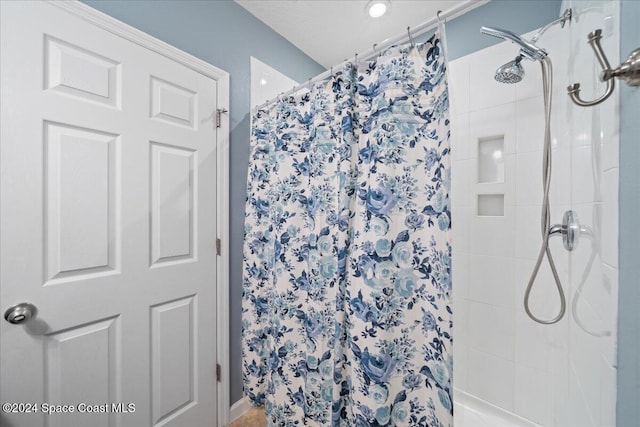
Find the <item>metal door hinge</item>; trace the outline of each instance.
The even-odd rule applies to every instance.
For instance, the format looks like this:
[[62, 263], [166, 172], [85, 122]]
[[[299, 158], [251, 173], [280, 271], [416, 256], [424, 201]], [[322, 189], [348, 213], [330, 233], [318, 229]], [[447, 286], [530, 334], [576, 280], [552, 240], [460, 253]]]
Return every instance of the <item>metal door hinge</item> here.
[[221, 366], [220, 364], [216, 364], [216, 376], [217, 382], [221, 382]]
[[221, 254], [221, 239], [217, 238], [216, 241], [216, 253], [219, 257]]
[[216, 112], [216, 128], [220, 128], [221, 126], [221, 114], [226, 113], [229, 111], [225, 108], [221, 108], [223, 109], [217, 109]]

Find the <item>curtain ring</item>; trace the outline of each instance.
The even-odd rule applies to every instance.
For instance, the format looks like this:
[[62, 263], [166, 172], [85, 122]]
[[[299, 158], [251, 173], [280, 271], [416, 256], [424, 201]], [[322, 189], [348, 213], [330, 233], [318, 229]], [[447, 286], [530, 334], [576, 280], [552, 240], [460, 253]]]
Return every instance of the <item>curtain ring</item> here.
[[355, 53], [354, 58], [354, 64], [357, 65], [358, 59], [358, 53]]
[[442, 21], [440, 14], [441, 16], [442, 10], [438, 10], [436, 16], [437, 16], [437, 20], [439, 24], [443, 22]]
[[375, 54], [377, 55], [379, 54], [377, 50], [377, 45], [379, 44], [375, 43], [374, 43], [372, 47]]
[[330, 69], [330, 76], [333, 77], [334, 75], [333, 70], [333, 66], [331, 66]]
[[412, 47], [415, 47], [415, 44], [412, 36], [410, 30], [410, 26], [408, 26], [407, 29], [407, 33]]
[[311, 89], [311, 83], [312, 79], [311, 76], [308, 80], [308, 88]]

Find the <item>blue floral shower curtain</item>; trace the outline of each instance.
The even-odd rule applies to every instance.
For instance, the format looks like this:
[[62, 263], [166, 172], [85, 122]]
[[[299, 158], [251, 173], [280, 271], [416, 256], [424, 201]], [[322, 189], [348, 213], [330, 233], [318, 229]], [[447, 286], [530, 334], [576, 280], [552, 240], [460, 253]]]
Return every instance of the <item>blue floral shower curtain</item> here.
[[349, 65], [326, 81], [315, 85], [306, 93], [282, 99], [253, 117], [245, 227], [243, 300], [243, 376], [245, 393], [255, 405], [265, 404], [268, 426], [452, 426], [452, 388], [451, 283], [449, 127], [446, 70], [438, 35], [414, 47], [392, 47], [372, 61]]

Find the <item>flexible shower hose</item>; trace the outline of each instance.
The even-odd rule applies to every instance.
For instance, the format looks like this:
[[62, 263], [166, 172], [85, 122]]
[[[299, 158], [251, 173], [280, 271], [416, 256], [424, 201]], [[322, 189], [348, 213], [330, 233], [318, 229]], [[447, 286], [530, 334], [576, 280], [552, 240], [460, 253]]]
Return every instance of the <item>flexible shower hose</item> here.
[[[541, 230], [543, 239], [536, 263], [527, 286], [524, 297], [524, 307], [527, 314], [531, 319], [541, 324], [554, 324], [561, 320], [565, 313], [566, 309], [566, 299], [558, 273], [548, 244], [550, 236], [550, 209], [549, 194], [551, 181], [552, 161], [552, 154], [550, 124], [551, 116], [552, 86], [552, 65], [551, 61], [548, 57], [544, 57], [540, 62], [542, 70], [543, 88], [543, 93], [545, 112], [544, 147], [543, 148], [543, 193], [541, 223]], [[560, 300], [560, 310], [556, 317], [549, 320], [541, 319], [535, 316], [531, 311], [529, 301], [532, 289], [545, 255], [546, 254], [554, 279], [558, 292]]]

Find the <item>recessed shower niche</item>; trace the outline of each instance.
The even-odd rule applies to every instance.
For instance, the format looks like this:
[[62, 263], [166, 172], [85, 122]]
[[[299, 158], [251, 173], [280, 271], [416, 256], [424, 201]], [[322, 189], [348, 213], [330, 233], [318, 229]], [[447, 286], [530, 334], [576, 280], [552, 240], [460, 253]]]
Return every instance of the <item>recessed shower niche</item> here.
[[477, 216], [504, 216], [504, 194], [478, 194], [477, 199]]
[[504, 182], [505, 176], [504, 135], [482, 138], [478, 139], [478, 183], [495, 183]]
[[[477, 216], [504, 216], [504, 194], [505, 172], [504, 135], [497, 136], [483, 137], [478, 139], [477, 172], [478, 170], [477, 183], [479, 185], [477, 197]], [[485, 192], [490, 194], [480, 194]]]

